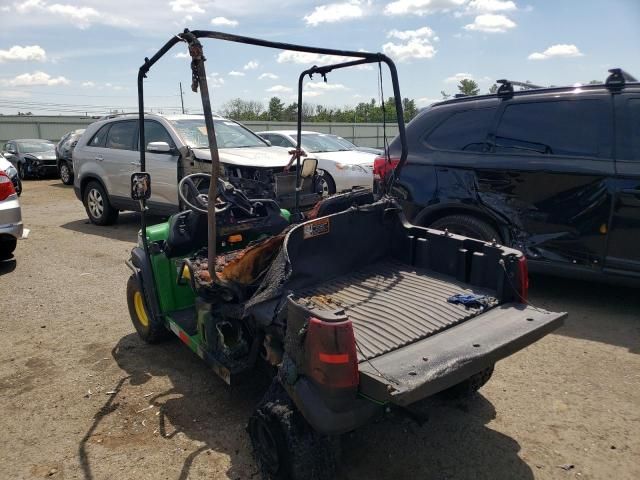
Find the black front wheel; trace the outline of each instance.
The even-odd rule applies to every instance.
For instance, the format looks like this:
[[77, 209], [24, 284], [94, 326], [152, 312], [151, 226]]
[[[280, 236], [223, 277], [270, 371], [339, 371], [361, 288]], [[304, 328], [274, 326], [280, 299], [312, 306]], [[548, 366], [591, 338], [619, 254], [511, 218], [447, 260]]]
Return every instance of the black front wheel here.
[[73, 172], [68, 162], [66, 161], [61, 161], [59, 169], [59, 173], [61, 181], [66, 185], [72, 185], [74, 180], [73, 176]]
[[317, 175], [316, 186], [316, 190], [323, 198], [327, 197], [336, 193], [336, 187], [335, 182], [331, 176], [326, 172], [319, 170]]
[[470, 215], [462, 214], [452, 215], [441, 218], [432, 223], [429, 227], [439, 230], [447, 230], [452, 233], [484, 241], [489, 242], [495, 240], [500, 242], [500, 235], [493, 227], [486, 222]]
[[12, 237], [0, 237], [0, 260], [3, 260], [11, 258], [13, 253], [17, 246], [17, 239]]
[[250, 419], [248, 429], [255, 457], [263, 477], [272, 480], [317, 480], [334, 479], [337, 468], [339, 452], [338, 438], [321, 435], [313, 430], [293, 404], [278, 380], [274, 380], [270, 388]]
[[86, 186], [84, 194], [84, 205], [88, 216], [91, 222], [97, 225], [103, 226], [115, 223], [120, 212], [112, 206], [105, 190], [98, 182], [92, 181]]
[[17, 181], [15, 187], [16, 193], [19, 197], [21, 195], [22, 191], [22, 181], [20, 178], [20, 176], [18, 176]]
[[27, 178], [27, 174], [26, 167], [24, 163], [18, 163], [17, 168], [20, 181], [28, 179]]

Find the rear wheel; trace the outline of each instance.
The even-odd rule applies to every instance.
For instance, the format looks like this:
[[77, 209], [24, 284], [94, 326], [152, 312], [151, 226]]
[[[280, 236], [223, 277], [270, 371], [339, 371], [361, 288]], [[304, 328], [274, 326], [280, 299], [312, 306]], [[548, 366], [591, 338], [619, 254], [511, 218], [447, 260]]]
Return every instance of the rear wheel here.
[[437, 220], [430, 225], [430, 228], [441, 230], [447, 230], [452, 233], [488, 242], [494, 240], [500, 241], [500, 235], [493, 227], [484, 221], [470, 215], [461, 214], [447, 216]]
[[17, 245], [17, 239], [13, 237], [0, 237], [0, 260], [11, 258], [12, 255]]
[[19, 163], [18, 162], [17, 167], [19, 178], [21, 181], [27, 179], [27, 174], [26, 169], [24, 163]]
[[254, 455], [264, 478], [275, 480], [321, 480], [334, 478], [337, 467], [339, 451], [337, 437], [328, 437], [315, 432], [304, 419], [278, 381], [275, 379], [262, 401], [250, 419], [248, 429], [254, 451]]
[[59, 169], [60, 178], [64, 185], [71, 185], [73, 182], [73, 176], [72, 171], [67, 161], [61, 161]]
[[147, 307], [143, 292], [136, 275], [131, 275], [127, 283], [127, 302], [131, 319], [134, 326], [138, 334], [146, 343], [153, 344], [158, 343], [167, 338], [168, 332], [166, 328], [151, 315]]
[[91, 222], [97, 225], [103, 226], [114, 224], [118, 217], [119, 211], [112, 206], [110, 202], [107, 194], [102, 185], [96, 182], [90, 182], [85, 189], [84, 196], [84, 205], [88, 216]]
[[472, 376], [460, 383], [451, 387], [443, 392], [447, 397], [459, 399], [472, 398], [476, 395], [479, 389], [489, 381], [494, 371], [494, 364], [492, 366]]

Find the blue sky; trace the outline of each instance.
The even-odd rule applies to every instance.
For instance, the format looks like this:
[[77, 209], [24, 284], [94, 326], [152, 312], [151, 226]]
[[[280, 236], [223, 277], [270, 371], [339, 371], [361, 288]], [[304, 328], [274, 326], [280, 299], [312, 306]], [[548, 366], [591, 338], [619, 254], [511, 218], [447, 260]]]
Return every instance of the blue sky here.
[[[441, 98], [440, 91], [455, 93], [459, 78], [474, 78], [485, 92], [495, 79], [504, 77], [546, 85], [560, 85], [605, 78], [607, 68], [620, 66], [640, 78], [640, 0], [611, 0], [604, 2], [569, 0], [345, 0], [326, 1], [288, 0], [21, 0], [0, 0], [0, 12], [4, 20], [0, 35], [0, 113], [15, 113], [19, 110], [45, 114], [90, 112], [95, 114], [110, 109], [134, 110], [136, 103], [136, 72], [145, 56], [151, 56], [169, 37], [185, 28], [219, 30], [280, 41], [355, 50], [384, 51], [398, 64], [402, 94], [424, 105]], [[268, 49], [205, 40], [206, 66], [212, 88], [214, 111], [234, 97], [265, 102], [273, 95], [292, 102], [299, 71], [322, 60]], [[170, 113], [180, 107], [178, 83], [183, 82], [186, 107], [192, 111], [200, 110], [199, 97], [189, 91], [190, 71], [185, 47], [178, 46], [150, 72], [146, 85], [148, 107]], [[333, 106], [351, 105], [377, 97], [377, 80], [374, 70], [354, 69], [330, 75], [328, 85], [316, 83], [307, 87], [308, 102]], [[392, 91], [385, 85], [385, 95]]]

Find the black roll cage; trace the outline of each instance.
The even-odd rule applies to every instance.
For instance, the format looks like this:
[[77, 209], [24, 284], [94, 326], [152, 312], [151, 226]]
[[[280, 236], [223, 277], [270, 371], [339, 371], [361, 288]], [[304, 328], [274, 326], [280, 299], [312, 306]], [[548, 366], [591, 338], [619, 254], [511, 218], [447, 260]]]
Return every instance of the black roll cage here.
[[[138, 73], [138, 105], [140, 126], [144, 126], [144, 79], [151, 68], [160, 59], [175, 45], [182, 42], [187, 43], [192, 60], [191, 64], [192, 74], [192, 90], [196, 92], [200, 90], [212, 162], [209, 198], [216, 198], [219, 172], [219, 156], [213, 120], [208, 86], [204, 64], [205, 59], [200, 38], [207, 38], [269, 48], [343, 57], [355, 58], [357, 59], [323, 66], [314, 66], [301, 72], [298, 81], [297, 144], [293, 154], [296, 160], [296, 185], [300, 185], [300, 159], [303, 153], [301, 143], [303, 80], [308, 75], [319, 74], [326, 79], [326, 74], [334, 70], [372, 63], [384, 63], [389, 67], [393, 89], [401, 149], [400, 159], [391, 181], [398, 177], [408, 155], [402, 102], [396, 66], [392, 60], [384, 54], [331, 49], [276, 42], [249, 37], [213, 31], [185, 29], [182, 33], [177, 34], [168, 41], [150, 58], [146, 58]], [[210, 202], [208, 210], [208, 244], [209, 270], [214, 281], [221, 283], [215, 272], [216, 229], [215, 218], [215, 202]], [[148, 248], [146, 234], [146, 201], [141, 199], [141, 222], [143, 246], [148, 254]], [[144, 173], [146, 168], [145, 155], [146, 147], [139, 149], [140, 157], [140, 171]], [[139, 129], [139, 145], [146, 146], [144, 127]], [[295, 213], [298, 214], [299, 192], [296, 191]], [[390, 163], [389, 153], [385, 147], [385, 155]]]

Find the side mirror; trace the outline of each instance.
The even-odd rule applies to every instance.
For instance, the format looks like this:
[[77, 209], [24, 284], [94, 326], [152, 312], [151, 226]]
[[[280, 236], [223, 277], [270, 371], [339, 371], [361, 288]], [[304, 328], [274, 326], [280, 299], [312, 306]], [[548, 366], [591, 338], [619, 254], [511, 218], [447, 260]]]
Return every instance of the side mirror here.
[[170, 145], [166, 142], [149, 142], [147, 145], [147, 152], [164, 153], [170, 153], [171, 149]]
[[149, 173], [143, 172], [139, 172], [131, 174], [131, 198], [138, 201], [142, 200], [146, 200], [150, 198], [151, 194], [151, 178]]
[[317, 164], [318, 163], [317, 159], [310, 158], [306, 158], [302, 164], [300, 176], [302, 178], [309, 178], [314, 176], [316, 172]]

